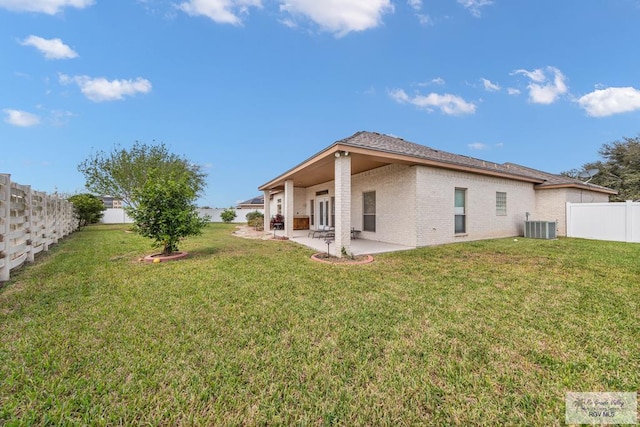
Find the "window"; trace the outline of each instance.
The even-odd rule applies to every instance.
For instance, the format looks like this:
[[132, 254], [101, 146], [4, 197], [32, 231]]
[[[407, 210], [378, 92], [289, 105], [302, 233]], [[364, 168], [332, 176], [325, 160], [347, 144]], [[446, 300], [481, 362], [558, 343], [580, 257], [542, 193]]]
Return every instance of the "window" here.
[[496, 215], [501, 216], [506, 216], [507, 214], [507, 193], [505, 192], [496, 192]]
[[277, 199], [277, 214], [282, 215], [282, 199]]
[[376, 195], [375, 190], [371, 192], [363, 192], [363, 231], [367, 231], [376, 232]]
[[314, 225], [315, 213], [315, 201], [312, 199], [311, 198], [310, 205], [310, 225], [312, 226]]
[[330, 226], [336, 227], [335, 226], [335, 197], [331, 197], [331, 221]]
[[454, 207], [455, 221], [455, 233], [458, 234], [462, 233], [466, 233], [466, 189], [455, 188], [455, 203]]

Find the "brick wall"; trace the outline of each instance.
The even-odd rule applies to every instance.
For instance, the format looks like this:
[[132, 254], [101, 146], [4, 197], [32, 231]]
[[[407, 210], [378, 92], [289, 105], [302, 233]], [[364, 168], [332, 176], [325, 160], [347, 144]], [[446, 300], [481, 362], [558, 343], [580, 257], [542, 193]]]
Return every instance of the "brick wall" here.
[[[576, 189], [557, 189], [535, 190], [532, 183], [422, 166], [411, 166], [392, 164], [352, 176], [351, 225], [362, 231], [363, 221], [363, 192], [376, 191], [376, 232], [362, 232], [362, 238], [411, 246], [424, 246], [482, 239], [522, 236], [526, 212], [530, 213], [530, 220], [558, 221], [558, 235], [566, 235], [565, 202], [608, 202], [608, 195]], [[454, 196], [456, 188], [466, 188], [466, 233], [457, 235], [454, 231]], [[309, 215], [310, 199], [317, 200], [316, 191], [329, 190], [328, 198], [334, 196], [334, 181], [306, 188], [305, 211]], [[498, 215], [496, 211], [496, 192], [505, 192], [507, 196], [507, 215]]]
[[[499, 178], [419, 166], [417, 173], [418, 203], [417, 246], [421, 246], [471, 240], [517, 236], [522, 234], [525, 213], [533, 211], [535, 207], [535, 191], [532, 184]], [[456, 188], [466, 188], [466, 233], [456, 235], [454, 231], [454, 196]], [[496, 192], [505, 192], [507, 196], [507, 215], [496, 215]]]
[[416, 199], [416, 168], [404, 165], [392, 164], [358, 174], [352, 177], [352, 226], [359, 230], [363, 230], [363, 192], [376, 191], [376, 233], [362, 231], [362, 238], [372, 240], [411, 246], [416, 246], [416, 211], [415, 207]]

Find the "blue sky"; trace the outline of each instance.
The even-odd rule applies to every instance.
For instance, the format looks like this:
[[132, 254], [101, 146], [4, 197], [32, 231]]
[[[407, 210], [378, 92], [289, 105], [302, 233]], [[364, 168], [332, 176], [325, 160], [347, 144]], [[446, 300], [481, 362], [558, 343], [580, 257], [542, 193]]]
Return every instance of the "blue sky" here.
[[601, 144], [640, 134], [640, 0], [541, 0], [535, 1], [485, 0], [0, 0], [0, 173], [10, 173], [14, 181], [48, 192], [84, 192], [84, 180], [76, 166], [93, 152], [129, 146], [134, 142], [164, 142], [172, 151], [202, 165], [208, 174], [208, 188], [198, 204], [222, 208], [259, 194], [256, 188], [336, 141], [361, 130], [385, 133], [439, 149], [496, 162], [512, 162], [558, 174], [597, 159]]

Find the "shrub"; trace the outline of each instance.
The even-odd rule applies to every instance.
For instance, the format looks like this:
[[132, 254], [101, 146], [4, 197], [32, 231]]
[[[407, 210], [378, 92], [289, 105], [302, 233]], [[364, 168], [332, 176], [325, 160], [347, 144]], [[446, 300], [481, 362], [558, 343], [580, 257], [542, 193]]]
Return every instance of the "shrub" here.
[[246, 214], [247, 224], [257, 230], [262, 229], [263, 229], [264, 225], [264, 216], [261, 212], [256, 211]]
[[134, 193], [139, 205], [135, 208], [128, 207], [127, 211], [135, 221], [135, 230], [141, 235], [152, 239], [163, 247], [163, 254], [168, 255], [178, 250], [177, 244], [182, 238], [200, 234], [202, 229], [208, 224], [209, 217], [200, 217], [194, 203], [197, 197], [196, 189], [185, 176], [180, 176], [175, 179], [150, 179], [143, 188], [139, 189]]
[[237, 216], [235, 210], [232, 208], [228, 208], [223, 211], [220, 215], [220, 216], [224, 223], [231, 223], [236, 217]]
[[79, 194], [72, 196], [68, 200], [74, 205], [74, 214], [78, 222], [79, 227], [83, 227], [89, 224], [97, 223], [102, 217], [106, 208], [102, 200], [91, 194]]

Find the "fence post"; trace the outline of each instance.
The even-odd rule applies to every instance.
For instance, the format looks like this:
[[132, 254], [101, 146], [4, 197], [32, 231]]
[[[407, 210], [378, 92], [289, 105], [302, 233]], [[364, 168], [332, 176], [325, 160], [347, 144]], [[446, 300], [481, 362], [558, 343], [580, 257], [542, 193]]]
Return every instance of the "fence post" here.
[[8, 256], [9, 244], [8, 239], [10, 219], [11, 182], [9, 174], [0, 174], [0, 281], [8, 281], [10, 277], [10, 257]]
[[32, 195], [33, 191], [30, 185], [26, 187], [25, 202], [26, 200], [25, 213], [27, 216], [25, 235], [27, 246], [27, 262], [34, 262], [35, 258], [34, 247], [33, 239], [34, 241], [34, 233], [33, 202]]
[[42, 218], [43, 224], [42, 228], [43, 248], [44, 252], [49, 250], [49, 229], [48, 220], [49, 216], [48, 209], [49, 199], [49, 195], [45, 193], [42, 200], [43, 208]]
[[61, 218], [60, 211], [61, 207], [57, 193], [52, 196], [54, 201], [54, 220], [52, 230], [54, 234], [52, 240], [52, 244], [57, 244], [60, 238], [60, 222], [61, 224], [60, 216]]

